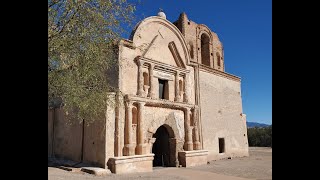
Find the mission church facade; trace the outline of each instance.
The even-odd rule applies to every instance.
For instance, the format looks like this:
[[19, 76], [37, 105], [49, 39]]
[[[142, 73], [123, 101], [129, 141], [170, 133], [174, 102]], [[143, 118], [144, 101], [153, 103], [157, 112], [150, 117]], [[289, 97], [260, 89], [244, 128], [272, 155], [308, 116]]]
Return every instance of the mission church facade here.
[[[196, 23], [188, 19], [186, 13], [181, 13], [178, 20], [172, 24], [166, 19], [165, 13], [161, 12], [156, 16], [148, 17], [137, 24], [129, 39], [124, 39], [119, 42], [117, 63], [110, 73], [111, 83], [121, 93], [110, 93], [110, 100], [115, 103], [107, 108], [106, 119], [88, 127], [65, 127], [62, 109], [49, 110], [48, 138], [49, 144], [48, 157], [63, 157], [78, 161], [94, 163], [101, 167], [110, 169], [113, 173], [146, 172], [151, 171], [154, 166], [181, 166], [185, 167], [205, 164], [209, 161], [227, 158], [248, 156], [248, 144], [246, 124], [246, 117], [242, 110], [241, 87], [240, 78], [225, 72], [223, 47], [216, 33], [212, 32], [206, 25]], [[54, 130], [50, 129], [50, 123], [55, 125]]]

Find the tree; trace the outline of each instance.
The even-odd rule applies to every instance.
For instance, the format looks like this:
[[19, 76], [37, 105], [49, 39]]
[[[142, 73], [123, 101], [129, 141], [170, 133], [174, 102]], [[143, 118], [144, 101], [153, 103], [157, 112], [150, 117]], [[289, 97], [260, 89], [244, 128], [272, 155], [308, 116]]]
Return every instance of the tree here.
[[124, 31], [122, 27], [123, 23], [129, 24], [133, 21], [135, 8], [134, 4], [130, 3], [125, 0], [48, 0], [48, 106], [62, 106], [69, 117], [75, 117], [80, 120], [85, 119], [88, 123], [105, 116], [105, 112], [108, 101], [108, 92], [112, 90], [108, 83], [108, 79], [106, 72], [114, 63], [116, 59], [116, 43]]

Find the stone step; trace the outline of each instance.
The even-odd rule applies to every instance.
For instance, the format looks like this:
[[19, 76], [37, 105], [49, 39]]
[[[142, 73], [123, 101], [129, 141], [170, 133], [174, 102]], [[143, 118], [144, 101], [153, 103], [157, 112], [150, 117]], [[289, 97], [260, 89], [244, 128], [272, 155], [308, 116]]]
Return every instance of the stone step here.
[[83, 167], [82, 166], [81, 171], [91, 174], [93, 174], [99, 176], [104, 176], [108, 174], [111, 174], [111, 171], [108, 169], [101, 168], [95, 167]]

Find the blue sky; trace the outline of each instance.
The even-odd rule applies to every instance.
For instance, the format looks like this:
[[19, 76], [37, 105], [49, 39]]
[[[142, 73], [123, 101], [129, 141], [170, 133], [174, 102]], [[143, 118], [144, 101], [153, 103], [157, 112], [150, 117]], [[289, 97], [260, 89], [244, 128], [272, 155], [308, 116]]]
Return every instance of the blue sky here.
[[241, 77], [242, 85], [243, 112], [247, 115], [247, 121], [272, 124], [272, 5], [271, 0], [184, 0], [141, 0], [141, 2], [136, 8], [137, 21], [149, 16], [155, 16], [162, 7], [169, 21], [173, 22], [178, 19], [180, 13], [185, 12], [189, 19], [199, 24], [206, 24], [211, 30], [217, 33], [224, 46], [224, 52], [225, 68], [226, 72], [236, 75]]

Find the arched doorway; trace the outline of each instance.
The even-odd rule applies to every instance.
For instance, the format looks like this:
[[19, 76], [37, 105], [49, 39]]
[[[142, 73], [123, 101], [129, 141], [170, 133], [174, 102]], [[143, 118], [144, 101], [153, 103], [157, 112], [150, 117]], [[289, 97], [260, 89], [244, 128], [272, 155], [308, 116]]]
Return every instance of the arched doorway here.
[[176, 146], [175, 148], [175, 143], [173, 143], [174, 138], [173, 137], [173, 133], [171, 128], [164, 125], [161, 125], [157, 130], [155, 134], [153, 134], [153, 138], [157, 138], [153, 145], [152, 149], [152, 153], [154, 154], [153, 166], [164, 166], [162, 167], [174, 166], [176, 160], [175, 156]]

